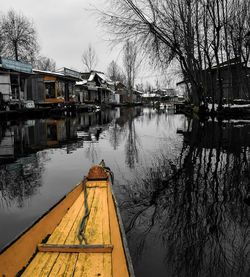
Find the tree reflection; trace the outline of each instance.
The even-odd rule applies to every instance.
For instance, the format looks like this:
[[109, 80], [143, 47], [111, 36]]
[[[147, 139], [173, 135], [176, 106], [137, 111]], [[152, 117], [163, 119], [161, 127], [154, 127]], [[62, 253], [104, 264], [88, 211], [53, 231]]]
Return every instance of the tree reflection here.
[[138, 162], [138, 137], [135, 128], [135, 124], [133, 118], [129, 118], [128, 123], [128, 132], [126, 141], [125, 145], [125, 149], [126, 163], [129, 167], [130, 168], [134, 168], [136, 163]]
[[141, 114], [141, 110], [140, 108], [136, 109], [131, 108], [127, 110], [126, 111], [127, 126], [125, 128], [126, 132], [125, 151], [125, 161], [128, 166], [133, 169], [138, 161], [138, 147], [140, 143], [139, 140], [135, 127], [135, 121], [134, 119]]
[[[142, 177], [135, 180], [132, 185], [124, 187], [129, 198], [123, 204], [124, 211], [127, 215], [126, 229], [130, 241], [133, 246], [131, 250], [134, 259], [139, 258], [144, 248], [145, 241], [149, 240], [148, 234], [153, 234], [157, 228], [157, 235], [166, 250], [166, 262], [175, 276], [250, 276], [250, 216], [248, 207], [243, 200], [249, 192], [250, 173], [249, 169], [250, 155], [248, 142], [245, 138], [250, 127], [236, 127], [229, 124], [224, 125], [220, 123], [210, 122], [201, 125], [198, 121], [194, 121], [190, 132], [184, 133], [184, 143], [180, 156], [177, 161], [173, 162], [162, 156], [150, 168], [136, 175]], [[237, 139], [238, 147], [234, 145], [234, 136], [236, 131], [238, 135]]]
[[109, 140], [115, 151], [121, 143], [125, 140], [125, 162], [129, 167], [133, 169], [138, 161], [138, 148], [140, 144], [139, 138], [136, 131], [135, 124], [135, 118], [141, 115], [142, 110], [139, 106], [138, 108], [131, 108], [121, 109], [121, 113], [120, 117], [114, 120], [110, 127], [109, 134]]
[[86, 157], [90, 160], [91, 160], [92, 163], [98, 162], [98, 153], [96, 149], [97, 144], [95, 142], [89, 141], [91, 142], [85, 142], [84, 147], [85, 145], [85, 149]]
[[121, 128], [123, 127], [119, 125], [118, 120], [114, 120], [111, 125], [110, 127], [109, 134], [109, 139], [110, 143], [114, 150], [116, 150], [119, 146], [120, 144], [123, 140], [124, 128]]
[[16, 163], [5, 165], [0, 166], [0, 201], [2, 208], [7, 207], [14, 206], [14, 202], [19, 208], [23, 206], [26, 199], [27, 199], [36, 193], [38, 188], [41, 186], [41, 175], [43, 171], [43, 163], [38, 155], [33, 155], [28, 157], [19, 159]]

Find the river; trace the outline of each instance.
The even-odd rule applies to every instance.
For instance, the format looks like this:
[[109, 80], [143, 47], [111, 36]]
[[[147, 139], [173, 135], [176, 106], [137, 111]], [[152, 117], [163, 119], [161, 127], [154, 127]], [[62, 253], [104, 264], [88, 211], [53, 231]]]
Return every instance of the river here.
[[196, 119], [189, 119], [180, 114], [175, 114], [171, 111], [155, 110], [148, 108], [137, 107], [102, 111], [61, 117], [0, 122], [0, 249], [11, 242], [77, 184], [87, 173], [91, 165], [104, 159], [115, 175], [114, 190], [120, 207], [136, 277], [195, 276], [250, 276], [250, 211], [248, 197], [250, 202], [250, 120], [210, 121], [200, 122]]

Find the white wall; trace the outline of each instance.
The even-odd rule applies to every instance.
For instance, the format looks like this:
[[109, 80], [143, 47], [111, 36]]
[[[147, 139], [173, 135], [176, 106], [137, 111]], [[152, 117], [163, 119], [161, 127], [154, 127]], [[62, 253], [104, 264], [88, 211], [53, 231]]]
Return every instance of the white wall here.
[[115, 94], [115, 102], [118, 104], [120, 104], [120, 95], [119, 94]]
[[1, 73], [0, 78], [0, 91], [3, 95], [3, 99], [6, 101], [9, 101], [9, 97], [11, 93], [10, 76], [9, 74], [4, 74], [2, 75]]

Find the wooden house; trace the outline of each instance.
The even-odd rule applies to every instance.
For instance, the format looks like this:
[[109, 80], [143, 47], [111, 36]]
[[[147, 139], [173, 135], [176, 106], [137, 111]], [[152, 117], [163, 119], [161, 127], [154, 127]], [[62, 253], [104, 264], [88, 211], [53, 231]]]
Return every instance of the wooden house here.
[[[220, 74], [223, 93], [223, 97], [225, 102], [229, 102], [235, 99], [250, 99], [250, 67], [247, 66], [238, 59], [231, 59], [230, 61], [224, 62], [220, 64], [219, 69], [215, 66], [210, 69], [206, 69], [201, 72], [202, 83], [203, 87], [202, 89], [204, 97], [210, 99], [214, 98], [215, 102], [219, 102], [220, 97], [220, 93], [219, 72]], [[185, 96], [191, 93], [191, 85], [189, 80], [184, 80], [176, 84], [178, 90], [178, 94]]]
[[20, 107], [24, 101], [28, 99], [27, 85], [29, 76], [32, 76], [32, 65], [13, 60], [0, 57], [0, 106], [3, 107], [4, 105], [12, 108], [16, 108]]
[[[223, 90], [223, 97], [227, 102], [234, 99], [250, 99], [250, 68], [245, 66], [243, 63], [232, 62], [231, 64], [225, 63], [220, 64], [220, 70], [222, 86]], [[213, 67], [211, 71], [209, 70], [204, 71], [203, 76], [204, 74], [204, 83], [206, 83], [207, 90], [205, 95], [212, 98], [214, 93], [215, 101], [218, 102], [220, 95], [218, 73], [216, 67]]]
[[63, 68], [63, 69], [57, 72], [44, 71], [35, 69], [32, 71], [36, 74], [30, 78], [28, 86], [28, 97], [33, 100], [34, 100], [37, 105], [57, 105], [63, 103], [68, 103], [76, 101], [75, 91], [75, 87], [76, 81], [79, 81], [81, 79], [80, 74], [76, 71], [67, 68]]
[[94, 103], [98, 104], [109, 103], [113, 101], [113, 97], [114, 93], [113, 89], [113, 83], [103, 72], [95, 71], [85, 73], [81, 73], [82, 80], [76, 83], [76, 91], [79, 99], [82, 104], [83, 102], [90, 103]]
[[121, 104], [130, 103], [132, 100], [130, 96], [129, 92], [127, 88], [124, 84], [119, 81], [118, 81], [116, 82], [115, 83], [115, 92], [118, 103], [116, 104]]
[[133, 89], [132, 92], [133, 93], [132, 96], [132, 102], [135, 104], [141, 104], [142, 102], [142, 98], [143, 92]]

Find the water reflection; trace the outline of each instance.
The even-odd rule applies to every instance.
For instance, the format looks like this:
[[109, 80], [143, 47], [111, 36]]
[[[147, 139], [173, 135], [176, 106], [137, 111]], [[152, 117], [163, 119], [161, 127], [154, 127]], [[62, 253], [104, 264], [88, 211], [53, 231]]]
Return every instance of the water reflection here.
[[120, 117], [113, 121], [113, 125], [111, 126], [109, 135], [110, 137], [110, 142], [115, 151], [121, 143], [125, 140], [125, 163], [132, 169], [134, 168], [136, 163], [138, 163], [138, 150], [140, 143], [140, 141], [136, 131], [135, 124], [134, 120], [142, 114], [142, 109], [140, 108], [134, 109], [136, 108], [128, 108], [130, 109], [121, 110]]
[[43, 171], [43, 163], [40, 163], [40, 159], [39, 155], [33, 154], [30, 157], [21, 158], [14, 164], [0, 165], [0, 204], [1, 208], [5, 208], [13, 205], [17, 205], [18, 207], [22, 207], [24, 201], [36, 192], [38, 187], [41, 186], [40, 178]]
[[0, 129], [0, 197], [2, 205], [14, 205], [15, 200], [21, 207], [23, 201], [28, 197], [36, 193], [37, 189], [41, 184], [39, 180], [44, 166], [48, 161], [43, 155], [47, 155], [41, 150], [60, 148], [65, 149], [67, 154], [71, 154], [80, 148], [84, 148], [86, 157], [93, 163], [101, 159], [97, 149], [97, 143], [104, 132], [110, 129], [110, 142], [115, 150], [124, 139], [122, 134], [126, 134], [125, 138], [126, 142], [126, 160], [131, 168], [134, 166], [134, 157], [138, 156], [136, 149], [137, 139], [133, 119], [141, 114], [141, 109], [117, 110], [110, 110], [93, 113], [86, 113], [80, 114], [74, 117], [68, 117], [62, 118], [33, 120], [13, 122], [1, 122]]
[[211, 122], [201, 123], [195, 120], [187, 124], [187, 130], [183, 130], [184, 141], [182, 150], [179, 157], [174, 161], [162, 156], [151, 167], [137, 175], [143, 177], [125, 186], [126, 193], [129, 197], [123, 204], [123, 211], [127, 219], [126, 228], [132, 251], [133, 260], [137, 261], [136, 272], [138, 276], [153, 276], [147, 268], [138, 265], [145, 263], [145, 257], [157, 242], [160, 246], [163, 255], [164, 271], [154, 268], [156, 276], [165, 276], [166, 272], [171, 276], [250, 276], [250, 217], [249, 208], [243, 201], [250, 192], [250, 172], [249, 168], [250, 156], [249, 148], [250, 124], [244, 124], [237, 122]]
[[[0, 222], [6, 228], [0, 228], [0, 248], [10, 241], [53, 205], [78, 182], [91, 165], [104, 159], [116, 175], [114, 189], [119, 202], [122, 203], [122, 214], [125, 224], [136, 275], [145, 277], [150, 276], [249, 276], [250, 246], [249, 207], [245, 198], [250, 194], [249, 180], [249, 162], [250, 124], [246, 122], [207, 122], [203, 123], [186, 119], [183, 115], [158, 112], [151, 109], [132, 109], [110, 110], [94, 113], [81, 114], [70, 117], [0, 123]], [[124, 176], [130, 181], [126, 184], [120, 176]], [[159, 157], [152, 162], [157, 152]], [[133, 179], [134, 171], [137, 179]]]
[[51, 119], [31, 120], [23, 122], [13, 122], [3, 123], [0, 127], [0, 163], [4, 164], [15, 161], [19, 158], [37, 152], [37, 151], [49, 148], [62, 147], [68, 144], [68, 152], [72, 151], [81, 146], [76, 142], [83, 141], [95, 142], [99, 140], [100, 135], [107, 127], [113, 118], [112, 112], [108, 113], [102, 113], [82, 114], [81, 116], [70, 118]]

